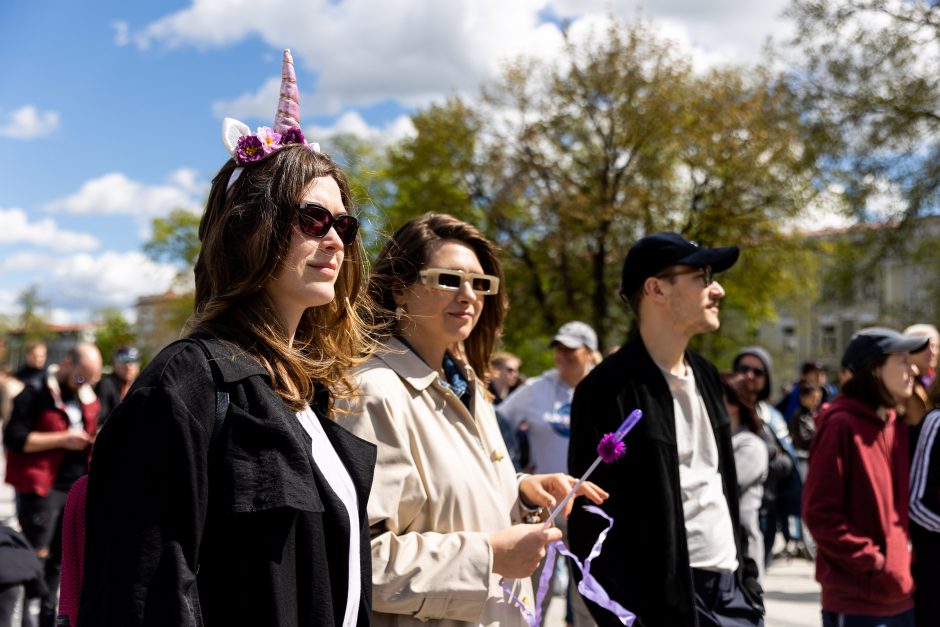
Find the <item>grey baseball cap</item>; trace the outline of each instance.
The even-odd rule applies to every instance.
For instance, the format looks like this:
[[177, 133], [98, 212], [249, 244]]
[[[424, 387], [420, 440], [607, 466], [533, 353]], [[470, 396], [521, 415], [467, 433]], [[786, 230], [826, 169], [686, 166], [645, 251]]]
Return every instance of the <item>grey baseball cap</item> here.
[[900, 353], [918, 353], [929, 345], [930, 338], [926, 336], [905, 336], [893, 329], [881, 327], [872, 327], [861, 330], [854, 335], [846, 347], [841, 363], [842, 367], [853, 372], [857, 372], [881, 356]]
[[585, 323], [580, 321], [571, 321], [562, 325], [550, 343], [551, 348], [555, 343], [559, 343], [571, 349], [575, 349], [583, 346], [593, 351], [597, 350], [598, 344], [597, 336], [592, 327]]

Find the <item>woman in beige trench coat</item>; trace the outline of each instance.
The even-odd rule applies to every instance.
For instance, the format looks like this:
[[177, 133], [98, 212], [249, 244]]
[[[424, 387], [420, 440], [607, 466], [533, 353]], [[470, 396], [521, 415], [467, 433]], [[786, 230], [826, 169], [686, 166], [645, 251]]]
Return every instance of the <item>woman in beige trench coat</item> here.
[[[356, 372], [362, 398], [340, 422], [355, 433], [378, 445], [378, 459], [368, 509], [372, 538], [374, 624], [379, 626], [434, 625], [526, 625], [523, 614], [501, 583], [531, 611], [535, 601], [529, 577], [545, 554], [545, 545], [562, 537], [557, 529], [519, 522], [541, 507], [552, 508], [576, 482], [566, 474], [516, 476], [480, 377], [498, 340], [506, 310], [506, 300], [501, 290], [503, 275], [496, 248], [472, 226], [448, 215], [429, 213], [409, 221], [395, 233], [378, 257], [370, 281], [370, 293], [385, 314], [379, 321], [387, 332], [383, 348]], [[580, 492], [599, 504], [607, 494], [588, 482]]]

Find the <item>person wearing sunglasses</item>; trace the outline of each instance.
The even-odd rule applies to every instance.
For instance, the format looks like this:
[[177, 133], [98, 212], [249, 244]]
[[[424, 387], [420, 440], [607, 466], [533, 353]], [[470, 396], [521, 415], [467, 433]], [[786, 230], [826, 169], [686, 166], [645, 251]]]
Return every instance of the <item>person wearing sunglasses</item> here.
[[[643, 411], [643, 418], [625, 438], [626, 455], [615, 463], [599, 465], [591, 478], [611, 494], [603, 508], [614, 520], [601, 553], [592, 560], [591, 573], [615, 602], [637, 615], [637, 625], [666, 626], [692, 625], [753, 626], [764, 624], [757, 565], [745, 552], [739, 515], [738, 488], [731, 429], [716, 366], [687, 347], [694, 336], [719, 330], [720, 305], [726, 291], [716, 275], [732, 267], [739, 258], [738, 246], [707, 248], [674, 233], [655, 233], [638, 240], [628, 251], [622, 268], [621, 297], [629, 305], [637, 323], [626, 343], [587, 374], [576, 388], [571, 408], [568, 471], [579, 476], [596, 460], [598, 442], [636, 408]], [[576, 505], [568, 522], [568, 537], [572, 552], [585, 561], [608, 523]], [[604, 627], [622, 625], [615, 615], [589, 600], [588, 606], [596, 622]]]
[[33, 377], [14, 401], [10, 420], [4, 429], [3, 440], [7, 456], [6, 481], [15, 488], [18, 520], [24, 536], [34, 548], [43, 566], [46, 591], [40, 599], [39, 627], [51, 627], [55, 624], [57, 596], [62, 556], [61, 547], [62, 518], [68, 493], [73, 483], [87, 471], [91, 447], [97, 428], [100, 405], [93, 388], [101, 376], [102, 358], [99, 350], [95, 345], [82, 343], [73, 347], [59, 363], [50, 367], [41, 378]]
[[753, 407], [764, 426], [765, 438], [770, 448], [770, 463], [761, 510], [761, 525], [765, 546], [765, 568], [773, 559], [772, 551], [778, 531], [782, 533], [785, 541], [787, 554], [799, 553], [802, 536], [800, 529], [800, 506], [802, 483], [799, 473], [799, 459], [790, 433], [788, 421], [769, 400], [772, 389], [771, 371], [772, 360], [767, 350], [759, 346], [753, 346], [740, 349], [731, 364], [735, 372], [742, 375], [746, 391], [744, 401]]
[[364, 259], [347, 178], [333, 160], [303, 139], [297, 109], [297, 91], [291, 55], [285, 50], [281, 98], [274, 126], [254, 132], [227, 118], [222, 137], [232, 157], [215, 176], [199, 229], [201, 249], [195, 268], [195, 306], [187, 338], [162, 350], [147, 366], [99, 434], [88, 483], [85, 571], [78, 622], [82, 627], [152, 625], [259, 625], [283, 627], [364, 626], [370, 624], [370, 548], [365, 516], [376, 452], [374, 445], [353, 436], [335, 422], [334, 400], [353, 395], [351, 369], [367, 356], [371, 345], [364, 320], [369, 300], [363, 289]]
[[[525, 626], [524, 616], [499, 585], [503, 582], [530, 611], [535, 601], [529, 577], [543, 557], [545, 544], [562, 537], [558, 528], [543, 529], [540, 523], [519, 524], [524, 505], [533, 510], [559, 502], [576, 481], [567, 475], [516, 475], [479, 373], [484, 373], [502, 328], [507, 305], [497, 249], [473, 226], [446, 214], [427, 213], [402, 225], [386, 243], [374, 265], [368, 290], [379, 306], [377, 322], [382, 330], [384, 346], [357, 372], [362, 402], [351, 404], [343, 422], [363, 438], [380, 444], [374, 484], [368, 508], [372, 536], [374, 624], [379, 626], [460, 625]], [[606, 495], [591, 483], [581, 490], [598, 503]]]

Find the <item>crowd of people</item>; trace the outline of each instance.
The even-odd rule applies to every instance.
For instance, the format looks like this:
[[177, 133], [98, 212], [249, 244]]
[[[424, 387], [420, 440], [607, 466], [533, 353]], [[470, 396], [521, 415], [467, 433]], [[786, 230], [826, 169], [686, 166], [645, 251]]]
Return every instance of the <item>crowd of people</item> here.
[[[0, 541], [0, 550], [15, 550], [31, 576], [15, 582], [0, 578], [0, 626], [21, 584], [39, 601], [39, 626], [93, 626], [536, 625], [555, 571], [541, 571], [547, 550], [571, 550], [567, 621], [572, 625], [763, 626], [763, 575], [781, 535], [785, 551], [815, 558], [822, 595], [822, 625], [908, 627], [940, 624], [936, 591], [940, 578], [940, 420], [936, 328], [920, 324], [901, 333], [884, 327], [860, 330], [844, 348], [839, 390], [828, 383], [823, 365], [808, 361], [775, 406], [771, 355], [760, 346], [743, 347], [724, 370], [688, 348], [693, 337], [718, 330], [724, 289], [717, 276], [739, 262], [739, 247], [704, 248], [672, 232], [647, 235], [626, 250], [619, 293], [636, 323], [625, 344], [603, 358], [595, 331], [582, 321], [565, 322], [548, 343], [556, 367], [525, 380], [517, 356], [496, 352], [508, 307], [499, 249], [474, 226], [444, 213], [427, 212], [402, 224], [388, 239], [368, 273], [348, 180], [340, 166], [302, 135], [293, 60], [285, 50], [279, 103], [273, 127], [253, 132], [235, 119], [223, 122], [223, 141], [231, 157], [215, 176], [199, 231], [201, 250], [195, 268], [195, 309], [185, 337], [162, 350], [141, 372], [135, 347], [119, 347], [105, 378], [98, 348], [80, 343], [49, 369], [37, 345], [10, 406], [3, 439], [24, 543]], [[86, 486], [76, 607], [57, 606], [65, 503], [72, 484]], [[614, 462], [597, 465], [600, 444], [637, 408], [643, 416], [622, 439], [626, 453]]]

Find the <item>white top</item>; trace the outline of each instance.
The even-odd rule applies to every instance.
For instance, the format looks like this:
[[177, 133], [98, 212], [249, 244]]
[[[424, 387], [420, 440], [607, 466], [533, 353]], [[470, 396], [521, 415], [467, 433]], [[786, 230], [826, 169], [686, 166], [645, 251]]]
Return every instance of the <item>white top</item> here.
[[337, 454], [316, 415], [308, 405], [304, 410], [296, 414], [298, 419], [312, 440], [312, 456], [333, 492], [339, 497], [345, 507], [349, 520], [349, 542], [347, 599], [343, 622], [343, 627], [354, 627], [357, 623], [361, 592], [361, 576], [359, 556], [360, 552], [359, 515], [357, 498], [353, 482], [342, 461]]
[[695, 382], [694, 373], [687, 365], [686, 376], [676, 376], [661, 368], [673, 396], [679, 464], [679, 475], [691, 567], [706, 570], [732, 572], [738, 568], [737, 554], [731, 517], [723, 490], [722, 478], [718, 469], [718, 450], [704, 402]]
[[574, 389], [560, 379], [557, 369], [551, 369], [517, 389], [496, 408], [499, 413], [505, 417], [516, 430], [524, 421], [529, 425], [527, 433], [530, 450], [530, 461], [534, 466], [533, 472], [542, 473], [567, 472], [567, 458], [569, 443], [571, 406]]

